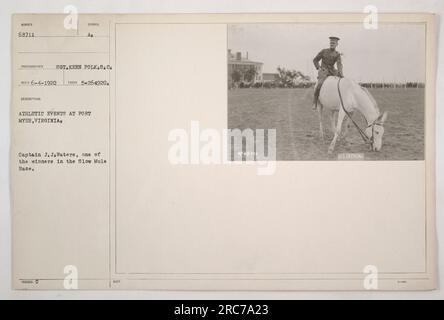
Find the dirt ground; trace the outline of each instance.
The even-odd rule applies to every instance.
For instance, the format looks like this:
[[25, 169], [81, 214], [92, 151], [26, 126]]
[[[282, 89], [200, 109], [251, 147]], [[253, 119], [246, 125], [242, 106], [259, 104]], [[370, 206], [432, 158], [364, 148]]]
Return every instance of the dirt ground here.
[[[316, 111], [311, 110], [313, 89], [242, 89], [228, 90], [228, 127], [242, 129], [261, 129], [276, 128], [276, 160], [284, 161], [299, 160], [338, 160], [338, 154], [348, 153], [357, 154], [363, 154], [363, 160], [424, 160], [424, 88], [399, 89], [370, 89], [371, 93], [377, 102], [381, 112], [387, 111], [388, 115], [384, 128], [383, 145], [380, 152], [370, 152], [368, 145], [364, 144], [357, 130], [351, 125], [348, 134], [347, 139], [339, 141], [333, 154], [327, 154], [328, 146], [333, 136], [328, 113], [324, 113], [324, 126], [326, 141], [322, 142], [320, 138], [318, 116]], [[362, 128], [366, 120], [356, 111], [353, 117]]]

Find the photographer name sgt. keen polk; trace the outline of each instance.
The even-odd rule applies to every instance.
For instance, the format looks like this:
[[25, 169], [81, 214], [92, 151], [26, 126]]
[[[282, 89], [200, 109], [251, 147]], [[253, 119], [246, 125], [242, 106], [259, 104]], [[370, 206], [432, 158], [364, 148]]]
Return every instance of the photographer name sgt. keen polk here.
[[211, 128], [200, 129], [199, 121], [191, 121], [189, 132], [182, 128], [177, 128], [170, 130], [168, 137], [168, 141], [173, 143], [169, 146], [168, 155], [168, 159], [171, 164], [176, 165], [248, 165], [257, 166], [257, 175], [273, 175], [276, 170], [276, 129], [225, 129], [219, 130]]

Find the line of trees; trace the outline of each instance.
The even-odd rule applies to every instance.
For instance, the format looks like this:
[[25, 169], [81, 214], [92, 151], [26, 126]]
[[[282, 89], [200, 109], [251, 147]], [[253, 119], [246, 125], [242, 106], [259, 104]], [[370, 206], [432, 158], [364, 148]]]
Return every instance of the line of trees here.
[[277, 79], [275, 80], [276, 84], [277, 87], [284, 88], [305, 87], [311, 83], [310, 81], [310, 77], [303, 74], [302, 72], [294, 70], [288, 70], [279, 66], [277, 69]]

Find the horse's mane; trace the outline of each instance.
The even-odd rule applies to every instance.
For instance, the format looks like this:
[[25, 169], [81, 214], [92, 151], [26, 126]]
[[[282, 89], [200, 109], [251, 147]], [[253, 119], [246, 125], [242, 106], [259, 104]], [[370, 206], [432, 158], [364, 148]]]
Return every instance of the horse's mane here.
[[380, 111], [378, 107], [378, 105], [376, 101], [370, 93], [367, 88], [360, 86], [360, 87], [367, 95], [377, 110]]

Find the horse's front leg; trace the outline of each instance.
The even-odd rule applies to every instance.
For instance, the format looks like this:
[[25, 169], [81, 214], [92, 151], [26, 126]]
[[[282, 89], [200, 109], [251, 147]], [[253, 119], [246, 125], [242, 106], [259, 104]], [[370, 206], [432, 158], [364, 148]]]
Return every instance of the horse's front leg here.
[[[344, 139], [344, 142], [348, 134], [349, 129], [351, 124], [350, 123], [351, 121], [349, 117], [348, 116], [345, 118], [344, 125], [344, 130], [342, 136], [341, 135], [340, 139]], [[352, 114], [354, 113], [350, 112], [350, 116], [354, 115]]]
[[330, 154], [334, 151], [335, 145], [341, 132], [342, 125], [345, 115], [344, 111], [341, 109], [340, 108], [338, 115], [337, 123], [336, 128], [334, 132], [334, 137], [328, 149], [328, 153]]
[[323, 143], [324, 141], [325, 143], [324, 135], [324, 131], [322, 119], [322, 111], [323, 107], [321, 106], [318, 107], [319, 124], [320, 133], [320, 137]]

